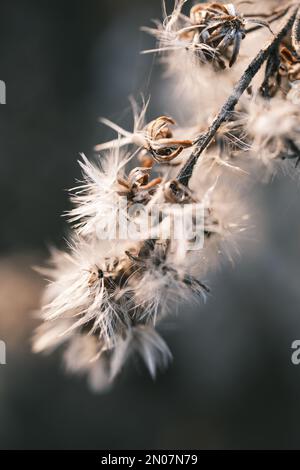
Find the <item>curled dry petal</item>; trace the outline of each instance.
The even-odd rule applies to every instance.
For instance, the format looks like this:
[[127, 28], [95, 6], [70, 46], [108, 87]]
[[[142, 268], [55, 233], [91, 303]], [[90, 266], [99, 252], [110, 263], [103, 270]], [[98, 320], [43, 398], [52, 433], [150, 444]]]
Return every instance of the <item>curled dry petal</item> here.
[[300, 58], [296, 57], [287, 47], [282, 47], [280, 51], [280, 55], [281, 63], [279, 71], [281, 76], [286, 76], [288, 77], [289, 81], [293, 82], [300, 79]]
[[152, 180], [150, 180], [150, 174], [151, 168], [143, 167], [136, 167], [129, 173], [128, 177], [118, 177], [117, 182], [123, 188], [117, 192], [121, 196], [126, 196], [129, 202], [148, 203], [156, 190], [156, 187], [162, 182], [161, 178], [155, 178]]
[[171, 161], [179, 155], [183, 150], [185, 148], [191, 147], [194, 143], [190, 140], [178, 140], [173, 138], [173, 134], [170, 125], [175, 125], [175, 121], [171, 118], [167, 116], [161, 116], [149, 123], [145, 129], [145, 135], [146, 143], [145, 147], [151, 154], [155, 161], [162, 163]]
[[190, 12], [190, 16], [191, 20], [194, 24], [201, 24], [202, 22], [212, 18], [216, 15], [225, 14], [235, 14], [235, 8], [233, 4], [224, 5], [217, 3], [205, 3], [203, 4], [198, 4], [193, 7]]

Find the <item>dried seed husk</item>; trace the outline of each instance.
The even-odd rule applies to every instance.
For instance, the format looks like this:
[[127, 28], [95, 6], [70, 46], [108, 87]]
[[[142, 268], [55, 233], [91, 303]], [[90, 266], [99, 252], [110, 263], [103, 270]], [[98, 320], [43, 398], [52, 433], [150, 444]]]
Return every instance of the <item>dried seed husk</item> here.
[[148, 139], [151, 140], [156, 140], [165, 138], [166, 139], [172, 137], [172, 132], [169, 126], [170, 125], [176, 125], [175, 121], [171, 118], [167, 116], [161, 116], [156, 119], [152, 121], [147, 125], [146, 130], [146, 134]]

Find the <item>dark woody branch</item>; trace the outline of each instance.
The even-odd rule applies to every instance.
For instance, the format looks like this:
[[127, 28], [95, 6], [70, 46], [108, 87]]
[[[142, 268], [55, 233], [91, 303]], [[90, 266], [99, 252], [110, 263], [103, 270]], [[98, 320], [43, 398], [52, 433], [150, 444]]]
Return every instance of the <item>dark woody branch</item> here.
[[293, 26], [298, 13], [299, 6], [293, 8], [292, 12], [289, 16], [283, 27], [268, 45], [260, 51], [247, 68], [238, 82], [235, 86], [232, 93], [226, 101], [222, 108], [205, 134], [201, 134], [194, 142], [196, 149], [191, 155], [177, 176], [177, 180], [183, 185], [188, 186], [194, 168], [199, 158], [212, 141], [221, 125], [228, 119], [242, 95], [249, 86], [256, 75], [264, 63], [272, 53], [276, 50], [283, 39]]

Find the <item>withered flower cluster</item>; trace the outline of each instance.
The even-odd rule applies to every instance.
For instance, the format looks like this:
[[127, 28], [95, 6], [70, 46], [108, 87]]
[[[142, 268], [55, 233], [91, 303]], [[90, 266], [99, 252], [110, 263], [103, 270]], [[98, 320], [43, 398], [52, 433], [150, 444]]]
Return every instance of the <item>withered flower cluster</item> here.
[[162, 24], [158, 23], [157, 29], [149, 28], [142, 28], [159, 39], [159, 43], [156, 51], [159, 51], [183, 49], [197, 57], [203, 63], [211, 62], [218, 69], [225, 69], [227, 61], [230, 68], [235, 64], [239, 54], [242, 40], [246, 37], [248, 24], [253, 24], [270, 28], [269, 24], [261, 18], [257, 19], [250, 16], [239, 13], [236, 7], [233, 3], [225, 4], [221, 2], [203, 3], [198, 3], [191, 8], [188, 16], [182, 13], [182, 8], [186, 0], [177, 1], [173, 14], [169, 17], [167, 16]]
[[[176, 0], [173, 11], [153, 28], [143, 28], [158, 39], [157, 47], [148, 52], [155, 52], [164, 62], [172, 79], [166, 95], [172, 97], [171, 89], [175, 90], [176, 104], [186, 119], [181, 126], [170, 115], [162, 115], [148, 123], [146, 119], [149, 100], [140, 107], [132, 100], [134, 120], [133, 131], [128, 131], [106, 119], [100, 120], [118, 133], [117, 139], [96, 145], [95, 163], [91, 163], [83, 154], [80, 163], [83, 173], [83, 183], [71, 191], [74, 207], [68, 215], [71, 223], [69, 244], [65, 252], [54, 250], [48, 267], [41, 270], [49, 281], [43, 297], [42, 320], [34, 339], [34, 351], [41, 352], [63, 347], [66, 367], [71, 371], [88, 375], [91, 385], [98, 390], [108, 388], [133, 352], [142, 357], [153, 377], [157, 368], [166, 366], [172, 355], [156, 329], [157, 324], [170, 312], [175, 311], [181, 302], [200, 297], [204, 299], [210, 291], [206, 280], [210, 272], [224, 257], [232, 261], [237, 250], [236, 241], [249, 224], [247, 203], [253, 179], [248, 174], [268, 177], [288, 163], [293, 169], [300, 162], [300, 22], [299, 3], [272, 1], [262, 10], [261, 1], [241, 2], [237, 5], [217, 2], [192, 5], [186, 0]], [[178, 229], [183, 211], [189, 216], [193, 235], [187, 238]], [[151, 220], [151, 229], [140, 220], [143, 210]], [[197, 218], [195, 210], [201, 208], [202, 217]], [[156, 207], [156, 218], [149, 217]]]

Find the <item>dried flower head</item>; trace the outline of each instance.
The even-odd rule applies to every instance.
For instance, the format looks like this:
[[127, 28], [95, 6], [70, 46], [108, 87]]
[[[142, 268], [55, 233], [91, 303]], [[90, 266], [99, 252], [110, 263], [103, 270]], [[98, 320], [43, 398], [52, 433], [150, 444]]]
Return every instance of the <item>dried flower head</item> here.
[[[185, 1], [176, 3], [173, 13], [169, 17], [167, 15], [162, 25], [157, 23], [158, 29], [142, 28], [147, 32], [153, 35], [159, 39], [158, 49], [145, 52], [158, 52], [173, 51], [181, 48], [190, 53], [197, 55], [202, 63], [211, 63], [218, 69], [222, 70], [226, 68], [226, 61], [229, 60], [229, 68], [234, 65], [238, 57], [242, 40], [247, 36], [246, 25], [251, 23], [271, 29], [267, 22], [262, 19], [249, 18], [239, 13], [233, 3], [225, 4], [218, 2], [196, 4], [191, 8], [189, 18], [182, 14], [181, 10]], [[231, 52], [228, 51], [232, 48]]]
[[182, 152], [184, 148], [190, 148], [194, 143], [190, 140], [180, 140], [174, 139], [170, 126], [171, 125], [175, 125], [175, 121], [171, 118], [166, 116], [161, 116], [148, 124], [145, 129], [145, 135], [146, 145], [143, 145], [145, 149], [149, 150], [155, 161], [162, 163], [171, 161], [175, 158]]
[[[173, 11], [169, 16], [165, 9], [162, 23], [156, 21], [156, 28], [144, 28], [158, 39], [156, 51], [167, 55], [169, 70], [187, 85], [183, 99], [177, 96], [184, 125], [180, 128], [169, 115], [162, 115], [147, 124], [146, 111], [150, 101], [144, 102], [141, 110], [132, 99], [134, 120], [133, 131], [129, 132], [105, 118], [102, 122], [117, 132], [119, 138], [96, 146], [97, 156], [95, 164], [82, 155], [83, 182], [71, 191], [74, 208], [68, 213], [71, 224], [70, 240], [65, 252], [53, 251], [49, 267], [41, 270], [49, 281], [45, 291], [41, 313], [42, 323], [34, 337], [35, 352], [51, 351], [58, 347], [64, 347], [64, 362], [69, 371], [87, 375], [93, 389], [101, 390], [109, 387], [132, 354], [141, 355], [153, 378], [157, 369], [166, 366], [172, 356], [168, 347], [156, 331], [157, 325], [183, 301], [206, 298], [210, 291], [206, 279], [222, 258], [233, 262], [238, 250], [236, 241], [249, 225], [248, 200], [252, 193], [248, 173], [257, 174], [262, 166], [267, 176], [285, 160], [291, 160], [296, 167], [300, 161], [300, 124], [298, 80], [300, 76], [299, 45], [299, 3], [294, 1], [281, 2], [272, 0], [263, 12], [257, 2], [245, 2], [253, 11], [241, 14], [234, 3], [215, 2], [191, 4], [188, 14], [183, 13], [186, 0], [175, 0]], [[280, 18], [283, 22], [266, 46], [253, 57], [253, 50], [259, 47], [261, 29], [277, 23]], [[245, 58], [250, 64], [240, 77], [240, 50], [242, 42], [251, 44], [245, 51]], [[253, 80], [265, 64], [262, 82]], [[135, 153], [127, 153], [121, 149], [128, 146], [137, 146]], [[134, 230], [123, 231], [127, 223]]]
[[162, 178], [156, 178], [149, 181], [150, 168], [136, 167], [129, 174], [127, 178], [118, 178], [118, 183], [122, 188], [117, 192], [121, 196], [127, 197], [128, 201], [136, 203], [140, 203], [144, 204], [150, 201], [157, 188], [158, 185], [162, 182]]
[[[171, 127], [176, 124], [172, 118], [167, 116], [160, 116], [146, 125], [141, 129], [136, 128], [132, 134], [126, 131], [107, 120], [102, 120], [103, 123], [113, 128], [126, 137], [123, 140], [119, 141], [119, 146], [132, 144], [144, 149], [157, 163], [167, 163], [173, 160], [180, 155], [183, 150], [192, 146], [193, 145], [193, 141], [189, 139], [176, 139], [173, 135]], [[117, 144], [117, 141], [113, 141], [98, 145], [94, 148], [98, 151], [111, 148]]]
[[249, 136], [252, 140], [251, 153], [256, 160], [261, 162], [267, 168], [268, 172], [272, 174], [282, 160], [292, 160], [297, 164], [300, 157], [300, 123], [299, 106], [295, 105], [291, 102], [273, 98], [273, 100], [269, 102], [258, 100], [253, 101], [250, 105], [248, 120], [247, 125]]

